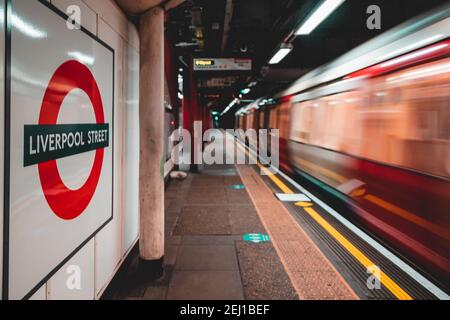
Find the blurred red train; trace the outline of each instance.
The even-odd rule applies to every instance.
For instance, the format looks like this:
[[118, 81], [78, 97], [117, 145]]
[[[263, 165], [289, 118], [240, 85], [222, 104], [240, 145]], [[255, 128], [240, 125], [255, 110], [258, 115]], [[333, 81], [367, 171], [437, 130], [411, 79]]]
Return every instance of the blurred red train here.
[[236, 127], [243, 129], [280, 129], [280, 166], [283, 171], [322, 186], [351, 207], [354, 220], [422, 269], [448, 287], [450, 283], [450, 36], [450, 9], [447, 5], [432, 14], [421, 17], [398, 27], [349, 52], [335, 61], [311, 72], [298, 80], [289, 88], [272, 99], [260, 99], [236, 112]]

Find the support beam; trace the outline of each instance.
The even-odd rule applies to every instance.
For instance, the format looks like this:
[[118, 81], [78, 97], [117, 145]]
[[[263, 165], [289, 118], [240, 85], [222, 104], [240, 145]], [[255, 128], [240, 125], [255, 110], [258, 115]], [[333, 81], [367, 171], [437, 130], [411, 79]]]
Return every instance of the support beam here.
[[226, 0], [225, 13], [224, 23], [223, 32], [222, 43], [221, 50], [223, 54], [226, 48], [229, 36], [231, 20], [232, 20], [234, 6], [233, 5], [233, 0]]
[[163, 104], [164, 94], [164, 10], [158, 7], [150, 10], [140, 18], [140, 103], [139, 107], [140, 119], [140, 179], [139, 183], [140, 189], [140, 239], [139, 244], [141, 265], [148, 266], [154, 266], [161, 269], [164, 252], [164, 189], [163, 174], [161, 170], [161, 162], [163, 157], [164, 117], [164, 108]]
[[[184, 82], [184, 89], [183, 110], [182, 108], [183, 116], [183, 128], [189, 131], [192, 137], [194, 137], [194, 121], [202, 121], [202, 115], [199, 103], [197, 87], [196, 79], [194, 74], [193, 67], [193, 59], [194, 58], [190, 57], [189, 66]], [[198, 172], [198, 166], [195, 162], [195, 146], [194, 139], [192, 139], [191, 150], [191, 160], [190, 171], [194, 173]]]

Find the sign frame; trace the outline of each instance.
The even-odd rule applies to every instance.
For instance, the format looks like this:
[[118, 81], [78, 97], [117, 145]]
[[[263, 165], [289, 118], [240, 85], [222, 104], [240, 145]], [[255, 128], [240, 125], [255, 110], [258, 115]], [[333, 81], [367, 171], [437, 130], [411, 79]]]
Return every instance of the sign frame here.
[[252, 71], [253, 67], [253, 59], [247, 58], [193, 58], [192, 62], [193, 64], [193, 71], [198, 72], [248, 72]]
[[[3, 210], [4, 214], [3, 250], [2, 300], [9, 300], [9, 289], [10, 283], [9, 279], [10, 259], [9, 245], [10, 233], [10, 196], [11, 174], [11, 99], [12, 79], [11, 74], [12, 66], [12, 23], [13, 1], [19, 0], [5, 0], [4, 20], [5, 30], [5, 79], [4, 106], [5, 110], [4, 155], [4, 193]], [[115, 104], [115, 50], [104, 41], [81, 25], [78, 31], [83, 33], [112, 53], [112, 100], [111, 139], [110, 143], [111, 151], [111, 215], [104, 223], [93, 232], [51, 270], [46, 276], [36, 283], [22, 299], [25, 300], [30, 298], [56, 273], [91, 240], [107, 225], [113, 220], [114, 214], [114, 136], [115, 118], [114, 114]], [[68, 15], [46, 0], [33, 0], [42, 5], [65, 21], [69, 19]]]

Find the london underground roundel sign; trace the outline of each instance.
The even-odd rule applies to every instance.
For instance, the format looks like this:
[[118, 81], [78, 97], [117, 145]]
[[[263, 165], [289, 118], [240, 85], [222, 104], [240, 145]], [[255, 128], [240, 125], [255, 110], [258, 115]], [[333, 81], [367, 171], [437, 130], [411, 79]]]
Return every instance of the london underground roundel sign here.
[[31, 297], [59, 272], [65, 273], [61, 266], [75, 259], [79, 251], [81, 256], [89, 252], [88, 245], [97, 234], [113, 220], [114, 206], [114, 153], [115, 53], [112, 47], [84, 28], [71, 30], [67, 28], [66, 16], [48, 1], [36, 1], [11, 0], [6, 2], [10, 16], [18, 16], [43, 35], [38, 39], [24, 33], [23, 27], [10, 23], [11, 57], [6, 62], [7, 69], [5, 100], [5, 118], [11, 123], [5, 137], [8, 173], [10, 177], [5, 187], [7, 207], [5, 211], [5, 226], [8, 230], [4, 254], [8, 268], [4, 275], [4, 286], [8, 288], [6, 295], [8, 299], [21, 299]]
[[[39, 126], [51, 128], [57, 125], [58, 114], [65, 97], [74, 89], [81, 89], [88, 95], [93, 107], [97, 126], [105, 123], [102, 99], [96, 82], [90, 70], [78, 61], [71, 60], [64, 63], [57, 69], [50, 81], [45, 93], [39, 116]], [[62, 219], [69, 220], [78, 217], [86, 209], [94, 194], [100, 177], [104, 154], [104, 144], [98, 144], [103, 148], [96, 149], [93, 167], [87, 180], [82, 187], [77, 190], [71, 190], [63, 182], [58, 170], [56, 159], [38, 163], [40, 181], [45, 197], [53, 212]], [[52, 130], [48, 130], [49, 134], [53, 134], [55, 145], [58, 138], [61, 151], [64, 141], [67, 148], [77, 147], [79, 151], [84, 152], [82, 146], [86, 146], [87, 140], [82, 131], [70, 130], [56, 133]], [[101, 127], [89, 133], [97, 132], [97, 141], [89, 140], [92, 144], [98, 142], [98, 129], [103, 135], [102, 140], [107, 141], [107, 133]]]

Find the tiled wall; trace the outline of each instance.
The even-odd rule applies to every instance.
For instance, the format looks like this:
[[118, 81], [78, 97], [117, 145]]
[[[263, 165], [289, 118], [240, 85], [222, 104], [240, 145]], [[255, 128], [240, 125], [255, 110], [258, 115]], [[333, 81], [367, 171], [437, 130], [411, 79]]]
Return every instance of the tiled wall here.
[[[138, 239], [139, 225], [139, 196], [138, 192], [139, 174], [139, 38], [136, 28], [125, 16], [113, 0], [49, 0], [53, 5], [66, 12], [69, 5], [78, 5], [81, 10], [81, 24], [115, 50], [115, 96], [114, 117], [115, 133], [114, 164], [114, 219], [89, 242], [38, 291], [34, 295], [31, 299], [98, 299], [113, 277], [128, 253]], [[4, 115], [4, 42], [4, 26], [0, 23], [0, 162], [0, 203], [3, 203]], [[81, 290], [69, 290], [66, 284], [68, 279], [67, 268], [70, 264], [80, 266], [81, 274]], [[0, 257], [2, 257], [3, 241], [3, 218], [0, 218]], [[4, 10], [4, 0], [0, 0], [0, 11]], [[3, 266], [0, 262], [0, 274]], [[0, 289], [2, 284], [0, 276]]]
[[[34, 295], [32, 299], [98, 299], [120, 266], [127, 254], [138, 238], [139, 223], [138, 212], [138, 199], [139, 120], [138, 110], [139, 90], [139, 37], [135, 26], [129, 22], [113, 0], [51, 0], [50, 2], [61, 10], [66, 11], [69, 5], [78, 5], [81, 9], [81, 22], [83, 26], [109, 45], [115, 50], [115, 94], [114, 119], [115, 123], [114, 174], [114, 219], [89, 242]], [[76, 265], [81, 267], [81, 290], [69, 290], [66, 284], [68, 277], [66, 270], [68, 265]]]

